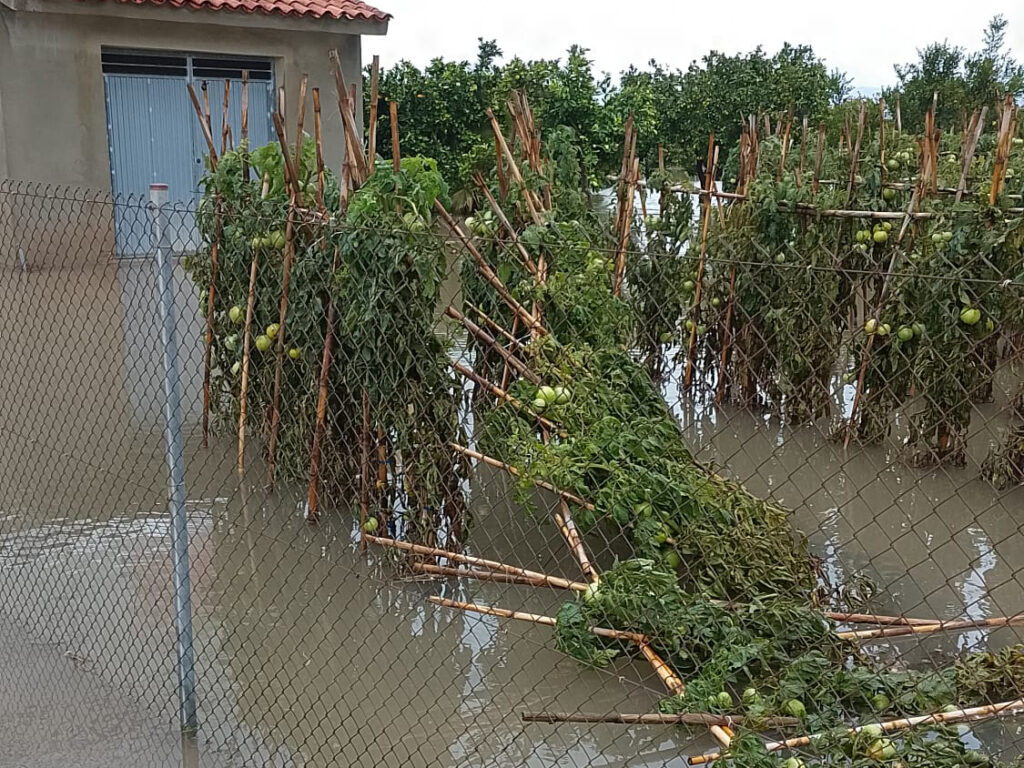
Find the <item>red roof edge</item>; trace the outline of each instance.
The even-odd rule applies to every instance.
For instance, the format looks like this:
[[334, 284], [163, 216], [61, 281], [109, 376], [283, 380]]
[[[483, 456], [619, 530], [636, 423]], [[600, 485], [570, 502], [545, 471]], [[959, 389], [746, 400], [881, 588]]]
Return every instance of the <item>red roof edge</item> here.
[[[112, 0], [121, 4], [165, 6], [198, 10], [256, 13], [298, 18], [363, 20], [377, 22], [387, 22], [392, 18], [391, 14], [378, 9], [360, 0]], [[80, 0], [84, 2], [100, 2], [104, 0]]]

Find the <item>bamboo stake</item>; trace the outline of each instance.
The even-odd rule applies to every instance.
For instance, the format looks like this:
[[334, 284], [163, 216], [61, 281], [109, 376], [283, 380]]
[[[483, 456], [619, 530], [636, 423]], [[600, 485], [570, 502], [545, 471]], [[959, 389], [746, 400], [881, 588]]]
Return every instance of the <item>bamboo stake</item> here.
[[858, 120], [856, 139], [851, 151], [851, 157], [850, 172], [847, 193], [847, 201], [852, 201], [859, 162], [859, 158], [865, 125], [866, 113], [866, 100], [861, 100], [860, 110]]
[[665, 152], [663, 144], [659, 142], [658, 147], [658, 167], [660, 172], [664, 173], [666, 169], [665, 164]]
[[489, 334], [453, 307], [449, 305], [444, 312], [447, 316], [459, 322], [473, 335], [497, 352], [504, 360], [532, 383], [538, 386], [542, 383], [540, 379], [529, 367], [501, 345]]
[[[325, 433], [329, 375], [331, 363], [335, 316], [335, 305], [328, 291], [327, 296], [326, 325], [318, 383], [318, 397], [310, 456], [309, 479], [307, 498], [307, 522], [317, 522], [319, 517], [319, 475], [322, 445]], [[324, 191], [325, 169], [322, 139], [322, 115], [318, 88], [313, 88], [314, 116], [314, 137], [316, 153], [318, 188], [317, 192], [318, 202], [321, 212], [325, 212], [324, 201]], [[337, 271], [340, 254], [339, 248], [335, 246], [332, 270], [332, 274]]]
[[508, 341], [510, 349], [517, 352], [521, 350], [521, 345], [517, 338], [511, 332], [507, 330], [496, 321], [491, 318], [485, 313], [478, 306], [467, 301], [466, 306], [472, 310], [487, 325], [503, 336]]
[[449, 228], [458, 238], [470, 253], [477, 265], [479, 271], [484, 278], [495, 290], [503, 300], [521, 319], [530, 330], [536, 330], [538, 335], [547, 335], [547, 330], [525, 307], [516, 300], [474, 245], [471, 239], [464, 233], [438, 199], [434, 205], [436, 211]]
[[242, 177], [245, 182], [249, 181], [248, 159], [249, 155], [248, 138], [249, 82], [249, 71], [243, 69], [241, 79], [241, 107], [240, 130], [240, 143], [243, 149], [241, 155], [242, 173]]
[[[302, 153], [302, 149], [304, 138], [303, 130], [305, 113], [307, 101], [308, 75], [303, 73], [300, 83], [300, 90], [297, 123], [297, 129], [295, 145], [295, 151], [294, 168], [297, 174], [301, 169]], [[301, 204], [301, 197], [299, 201]]]
[[595, 584], [599, 579], [598, 572], [591, 562], [584, 546], [582, 537], [575, 524], [570, 512], [565, 494], [559, 493], [559, 511], [552, 514], [562, 534], [579, 561], [583, 573]]
[[222, 155], [228, 151], [231, 132], [230, 128], [229, 115], [231, 80], [225, 77], [224, 84], [222, 120], [221, 151]]
[[797, 186], [801, 188], [803, 181], [804, 170], [806, 155], [806, 148], [809, 125], [809, 118], [805, 115], [802, 119], [801, 141], [800, 148], [800, 157], [797, 176]]
[[994, 206], [1004, 184], [1006, 168], [1012, 144], [1012, 127], [1015, 108], [1012, 93], [1007, 93], [1004, 100], [997, 139], [996, 154], [992, 175], [989, 204]]
[[812, 187], [812, 193], [817, 194], [819, 188], [826, 131], [826, 124], [822, 121], [819, 125], [817, 143], [815, 164]]
[[206, 323], [204, 342], [203, 403], [202, 420], [202, 446], [205, 450], [208, 446], [211, 387], [212, 351], [216, 285], [218, 271], [218, 258], [221, 229], [220, 195], [215, 193], [214, 200], [215, 212], [214, 237], [210, 248], [211, 266], [210, 280], [207, 289]]
[[[442, 558], [476, 567], [500, 572], [507, 575], [542, 581], [549, 586], [583, 592], [589, 588], [587, 584], [534, 571], [505, 563], [449, 551], [437, 548], [366, 534], [365, 539], [369, 542], [385, 547], [398, 549], [412, 553]], [[472, 572], [474, 578], [485, 571], [473, 570]]]
[[363, 152], [361, 139], [356, 127], [352, 108], [346, 106], [350, 99], [347, 86], [337, 50], [331, 50], [329, 55], [332, 62], [339, 108], [341, 114], [345, 136], [346, 154], [352, 166], [351, 173], [357, 187], [365, 181], [367, 173], [367, 162]]
[[[507, 390], [510, 382], [511, 374], [511, 370], [507, 363], [503, 362], [500, 386], [501, 390]], [[512, 332], [513, 336], [519, 333], [519, 328], [520, 322], [517, 314], [513, 319], [513, 323]]]
[[837, 612], [826, 611], [822, 614], [827, 618], [837, 621], [852, 623], [865, 623], [889, 625], [912, 625], [921, 626], [942, 623], [937, 620], [873, 614], [868, 614]]
[[730, 270], [729, 294], [727, 300], [726, 313], [724, 324], [722, 347], [719, 371], [719, 377], [716, 395], [716, 403], [721, 404], [723, 400], [726, 386], [728, 353], [730, 341], [731, 323], [733, 312], [735, 296], [736, 268], [735, 263]]
[[201, 84], [201, 88], [203, 99], [203, 106], [204, 120], [206, 127], [206, 129], [212, 137], [212, 122], [210, 100], [207, 81], [203, 80]]
[[900, 98], [898, 93], [895, 98], [895, 129], [897, 133], [902, 133], [902, 122], [901, 117]]
[[295, 198], [291, 197], [285, 233], [285, 252], [282, 275], [282, 287], [279, 308], [278, 331], [276, 341], [275, 370], [272, 397], [270, 431], [268, 442], [267, 488], [272, 490], [275, 482], [277, 440], [280, 426], [280, 402], [283, 371], [284, 349], [290, 280], [295, 254], [294, 238], [295, 234]]
[[519, 400], [508, 393], [504, 387], [498, 387], [472, 370], [454, 361], [450, 361], [450, 366], [459, 373], [480, 386], [499, 399], [508, 403], [518, 410], [536, 420], [542, 426], [565, 438], [567, 433], [558, 424], [538, 414]]
[[574, 585], [579, 585], [580, 589], [559, 584], [552, 584], [549, 580], [554, 577], [541, 576], [531, 577], [523, 575], [485, 570], [440, 566], [427, 563], [415, 562], [411, 565], [414, 571], [429, 575], [471, 579], [481, 581], [537, 587], [552, 587], [562, 589], [571, 589], [580, 593], [587, 589], [587, 585], [580, 582], [568, 582]]
[[[455, 443], [449, 443], [450, 448], [470, 458], [503, 470], [516, 477], [520, 476], [519, 470], [515, 467], [499, 460]], [[596, 508], [593, 504], [570, 492], [562, 490], [543, 480], [532, 480], [533, 485], [550, 491], [571, 502], [591, 511]]]
[[897, 626], [866, 630], [843, 632], [837, 633], [837, 637], [844, 640], [860, 640], [924, 634], [931, 634], [936, 632], [975, 628], [995, 628], [1020, 626], [1024, 625], [1024, 613], [1013, 616], [974, 620], [951, 620], [928, 625]]
[[218, 158], [211, 130], [209, 125], [205, 118], [204, 113], [193, 86], [189, 83], [186, 86], [188, 92], [195, 112], [200, 123], [202, 132], [207, 145], [211, 169], [215, 171]]
[[368, 136], [368, 174], [372, 175], [375, 171], [379, 92], [379, 76], [380, 60], [378, 55], [374, 55], [372, 59], [371, 72], [370, 97], [369, 124], [367, 128]]
[[[523, 722], [548, 723], [552, 724], [565, 722], [578, 723], [605, 723], [639, 725], [668, 725], [725, 726], [742, 725], [747, 720], [743, 715], [719, 715], [703, 713], [689, 713], [669, 714], [653, 713], [636, 714], [614, 713], [605, 714], [542, 712], [540, 713], [525, 713], [521, 715]], [[800, 724], [799, 719], [788, 717], [769, 717], [757, 722], [769, 728], [791, 727]]]
[[778, 171], [777, 180], [781, 181], [785, 168], [785, 164], [789, 144], [793, 115], [793, 105], [790, 105], [788, 117], [786, 121], [782, 142], [780, 157], [780, 163]]
[[516, 247], [523, 261], [524, 265], [531, 275], [538, 275], [538, 268], [519, 238], [517, 233], [499, 204], [490, 191], [482, 175], [478, 173], [474, 177], [475, 182], [484, 194], [494, 213]]
[[508, 185], [504, 165], [504, 159], [502, 153], [501, 144], [496, 134], [494, 138], [495, 156], [499, 194], [502, 200], [506, 200], [508, 193]]
[[364, 385], [362, 389], [362, 424], [361, 437], [362, 455], [360, 479], [360, 541], [359, 546], [362, 551], [366, 550], [367, 543], [365, 529], [369, 511], [371, 473], [370, 472], [370, 405], [368, 393]]
[[538, 212], [532, 191], [528, 188], [502, 132], [492, 109], [488, 108], [486, 114], [489, 120], [494, 134], [508, 163], [510, 173], [523, 192], [523, 198], [531, 217], [535, 224], [542, 225], [543, 221]]
[[[885, 732], [904, 730], [924, 725], [941, 724], [951, 724], [1004, 716], [1016, 713], [1024, 709], [1024, 698], [1001, 703], [899, 719], [849, 728], [847, 732], [851, 734], [859, 733], [870, 727], [879, 727]], [[777, 741], [765, 743], [765, 749], [770, 752], [807, 746], [821, 738], [825, 734], [815, 734], [787, 739], [783, 741]], [[722, 757], [721, 751], [689, 758], [689, 765], [706, 764]]]
[[240, 477], [244, 474], [244, 461], [246, 434], [247, 400], [250, 364], [251, 333], [254, 311], [255, 293], [258, 263], [258, 249], [254, 247], [250, 270], [245, 323], [243, 337], [243, 355], [240, 390], [239, 404], [238, 444], [237, 469]]
[[983, 106], [980, 112], [975, 112], [972, 116], [971, 124], [968, 129], [968, 136], [962, 158], [962, 170], [955, 194], [955, 203], [959, 203], [966, 189], [971, 164], [973, 160], [977, 145], [984, 128], [984, 123], [987, 113], [987, 106]]
[[[692, 322], [688, 346], [686, 367], [684, 379], [684, 388], [688, 389], [691, 384], [695, 362], [696, 331], [699, 320], [699, 309], [704, 268], [707, 246], [711, 209], [711, 201], [709, 197], [702, 200], [703, 211], [702, 218], [701, 244], [698, 263], [698, 271], [694, 298], [691, 309], [694, 316], [689, 318]], [[709, 137], [706, 163], [705, 180], [705, 192], [710, 196], [713, 190], [715, 149], [713, 131]]]
[[615, 258], [615, 269], [612, 286], [612, 294], [619, 297], [624, 276], [626, 250], [628, 246], [630, 229], [633, 217], [633, 203], [635, 192], [634, 159], [636, 136], [632, 112], [626, 120], [623, 154], [618, 189], [618, 208], [615, 229], [617, 240], [617, 250]]
[[[553, 617], [537, 614], [447, 599], [435, 596], [428, 596], [428, 602], [440, 606], [502, 618], [512, 619], [555, 627], [558, 621]], [[647, 638], [641, 634], [599, 627], [590, 627], [589, 631], [593, 634], [605, 638], [641, 644], [646, 642]]]
[[394, 173], [399, 173], [401, 167], [400, 162], [401, 162], [398, 127], [398, 106], [396, 101], [389, 101], [390, 128], [392, 155], [392, 164]]

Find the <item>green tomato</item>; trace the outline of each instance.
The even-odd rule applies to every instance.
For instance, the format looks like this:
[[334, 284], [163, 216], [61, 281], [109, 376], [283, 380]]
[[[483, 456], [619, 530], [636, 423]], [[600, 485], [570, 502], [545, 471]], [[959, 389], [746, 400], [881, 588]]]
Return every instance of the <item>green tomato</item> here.
[[290, 359], [294, 360], [298, 360], [301, 356], [301, 349], [293, 347], [288, 350], [288, 355]]
[[894, 171], [899, 168], [899, 161], [895, 158], [891, 158], [886, 161], [886, 168], [889, 170]]
[[914, 331], [912, 327], [904, 325], [899, 328], [897, 332], [897, 336], [900, 341], [906, 342], [912, 340], [914, 337]]
[[891, 325], [888, 323], [882, 323], [877, 330], [877, 334], [880, 336], [887, 336], [891, 331]]
[[914, 322], [912, 325], [913, 332], [916, 337], [921, 337], [925, 334], [926, 328], [924, 324], [920, 322]]
[[376, 517], [368, 517], [363, 526], [363, 530], [365, 533], [372, 534], [376, 532], [379, 527], [379, 523]]
[[732, 708], [734, 704], [732, 696], [727, 691], [722, 691], [717, 694], [717, 698], [719, 706], [726, 709]]
[[548, 405], [554, 404], [558, 398], [558, 394], [554, 388], [546, 385], [540, 387], [537, 391], [536, 398], [541, 399]]
[[872, 238], [875, 244], [884, 244], [888, 239], [888, 233], [885, 229], [880, 229], [874, 231]]
[[262, 334], [256, 337], [256, 348], [261, 352], [266, 352], [272, 347], [272, 340], [267, 336]]
[[865, 239], [866, 234], [864, 230], [857, 230], [855, 234], [855, 239], [857, 243], [863, 243]]
[[719, 308], [721, 304], [721, 300], [720, 298], [716, 296], [711, 299], [711, 306], [714, 308]]
[[284, 248], [286, 243], [285, 233], [280, 230], [275, 230], [268, 235], [268, 244], [272, 247], [279, 250]]
[[233, 305], [229, 311], [229, 319], [236, 324], [241, 324], [244, 320], [245, 314], [243, 308], [237, 305]]
[[671, 342], [673, 338], [673, 333], [666, 331], [661, 334], [659, 338], [662, 344], [667, 344]]
[[973, 307], [964, 307], [959, 314], [960, 319], [965, 325], [972, 326], [978, 323], [981, 319], [981, 313], [980, 309]]
[[[876, 723], [872, 723], [864, 726], [860, 729], [859, 733], [873, 740], [881, 737], [885, 733], [881, 725]], [[877, 706], [876, 709], [880, 709]]]
[[695, 282], [689, 279], [684, 282], [682, 286], [684, 291], [688, 292], [692, 292], [695, 288]]
[[569, 390], [560, 385], [553, 388], [556, 394], [556, 404], [563, 405], [568, 403], [571, 398], [571, 394]]
[[865, 334], [872, 335], [876, 333], [879, 327], [879, 322], [873, 318], [868, 320], [865, 324]]
[[782, 768], [805, 768], [805, 763], [800, 759], [796, 757], [788, 757], [782, 764]]
[[[871, 704], [874, 709], [879, 711], [883, 711], [889, 708], [891, 703], [889, 698], [886, 694], [880, 693], [871, 698]], [[881, 735], [881, 731], [876, 735]], [[879, 731], [881, 730], [879, 726]]]
[[742, 696], [743, 703], [749, 706], [759, 703], [761, 698], [756, 688], [748, 687], [743, 691]]
[[786, 255], [781, 252], [775, 255], [774, 260], [776, 264], [784, 264], [786, 261]]
[[663, 559], [666, 567], [673, 571], [677, 570], [681, 564], [681, 558], [679, 554], [673, 550], [666, 552]]
[[241, 372], [242, 365], [240, 361], [236, 361], [231, 368], [231, 373], [236, 376]]
[[693, 320], [689, 319], [685, 321], [685, 329], [690, 332], [691, 332], [695, 329], [696, 325]]
[[796, 718], [803, 719], [807, 715], [805, 705], [800, 700], [794, 699], [789, 699], [783, 705], [783, 710], [789, 715]]
[[270, 340], [275, 340], [280, 330], [280, 325], [277, 323], [273, 323], [266, 327], [265, 334]]
[[542, 398], [538, 397], [532, 401], [532, 407], [535, 412], [542, 412], [548, 405], [547, 401]]
[[889, 221], [885, 221], [882, 225], [882, 229], [886, 232], [890, 232], [891, 231], [893, 226], [891, 222]]
[[897, 754], [897, 750], [893, 742], [886, 738], [877, 739], [871, 743], [866, 752], [866, 756], [871, 759], [879, 762], [893, 759]]
[[896, 190], [892, 188], [884, 188], [882, 191], [882, 197], [886, 202], [890, 202], [894, 201], [897, 195]]

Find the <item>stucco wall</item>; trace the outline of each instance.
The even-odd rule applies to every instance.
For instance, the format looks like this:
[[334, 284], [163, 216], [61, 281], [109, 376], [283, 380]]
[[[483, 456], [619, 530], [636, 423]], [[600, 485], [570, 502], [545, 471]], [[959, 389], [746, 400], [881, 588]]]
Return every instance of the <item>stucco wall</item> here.
[[[338, 49], [347, 81], [360, 85], [361, 52], [359, 35], [318, 31], [319, 22], [274, 21], [270, 17], [162, 8], [144, 9], [125, 7], [125, 15], [99, 15], [80, 12], [97, 6], [74, 3], [74, 13], [15, 11], [0, 4], [0, 176], [110, 191], [110, 171], [101, 58], [101, 48], [110, 47], [271, 57], [275, 62], [276, 84], [285, 86], [288, 98], [288, 122], [293, 132], [301, 75], [308, 72], [311, 85], [322, 89], [326, 160], [334, 168], [339, 168], [345, 150], [328, 51]], [[321, 25], [335, 30], [346, 28], [332, 21]], [[312, 127], [311, 99], [305, 125]], [[363, 26], [352, 24], [353, 31], [363, 31]], [[118, 9], [120, 4], [107, 3], [103, 6]], [[228, 25], [220, 17], [227, 15], [232, 16]]]

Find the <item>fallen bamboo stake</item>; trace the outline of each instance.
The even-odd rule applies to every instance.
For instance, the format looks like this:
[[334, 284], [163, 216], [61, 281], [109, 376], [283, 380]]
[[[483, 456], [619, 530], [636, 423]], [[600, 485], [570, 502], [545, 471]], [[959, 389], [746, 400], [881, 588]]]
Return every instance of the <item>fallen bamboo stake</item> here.
[[566, 437], [566, 432], [556, 423], [538, 414], [515, 397], [509, 394], [502, 388], [495, 385], [472, 370], [456, 362], [450, 361], [451, 367], [466, 378], [482, 387], [500, 400], [507, 402], [515, 408], [537, 420], [539, 424], [557, 433], [562, 437]]
[[[894, 720], [872, 724], [861, 725], [847, 729], [848, 734], [857, 734], [868, 728], [881, 728], [883, 732], [905, 730], [923, 725], [940, 724], [952, 724], [1009, 715], [1024, 709], [1024, 698], [995, 704]], [[764, 748], [769, 752], [806, 746], [821, 738], [825, 734], [815, 734], [766, 743]], [[721, 751], [689, 758], [689, 765], [706, 764], [722, 757]]]
[[[428, 602], [441, 606], [469, 612], [473, 612], [502, 618], [513, 619], [553, 627], [557, 625], [556, 618], [543, 615], [451, 600], [435, 596], [428, 596]], [[642, 644], [647, 642], [647, 638], [641, 634], [599, 627], [588, 627], [589, 631], [594, 635], [611, 639]]]
[[541, 335], [547, 335], [547, 331], [535, 316], [514, 298], [508, 289], [477, 249], [470, 238], [466, 235], [454, 220], [439, 200], [434, 203], [434, 208], [448, 227], [458, 238], [477, 264], [478, 270], [487, 282], [492, 286], [502, 299], [521, 319], [530, 329]]
[[515, 229], [510, 223], [501, 207], [491, 193], [482, 175], [478, 173], [475, 176], [475, 183], [483, 192], [497, 218], [510, 237], [522, 257], [524, 265], [531, 275], [538, 275], [538, 270], [537, 266], [533, 261], [530, 255], [522, 244]]
[[884, 625], [899, 625], [926, 626], [941, 623], [937, 620], [873, 614], [848, 613], [827, 611], [822, 614], [827, 618], [840, 622], [877, 624]]
[[[741, 725], [748, 719], [741, 715], [719, 715], [704, 713], [685, 713], [671, 714], [653, 713], [635, 714], [615, 713], [603, 714], [542, 712], [540, 713], [523, 713], [521, 717], [523, 722], [545, 723], [604, 723], [638, 725], [670, 725], [725, 726]], [[790, 717], [781, 716], [759, 719], [758, 723], [769, 728], [793, 727], [800, 724], [800, 720]]]
[[860, 640], [935, 633], [945, 631], [976, 628], [994, 628], [1020, 626], [1024, 625], [1024, 613], [1012, 616], [973, 620], [951, 620], [928, 625], [893, 626], [877, 629], [853, 631], [837, 633], [837, 637], [846, 640]]
[[[365, 534], [365, 541], [382, 546], [424, 555], [444, 558], [456, 562], [500, 572], [506, 575], [541, 581], [550, 586], [582, 592], [589, 588], [587, 584], [542, 573], [500, 562], [449, 551], [433, 547]], [[474, 570], [470, 572], [474, 578], [484, 571]], [[468, 572], [460, 571], [460, 575]]]
[[489, 334], [453, 307], [449, 305], [445, 310], [445, 314], [461, 323], [468, 331], [493, 349], [507, 362], [528, 380], [537, 385], [541, 386], [541, 379], [529, 367], [501, 345]]
[[[520, 477], [520, 472], [516, 467], [456, 443], [448, 443], [452, 449], [470, 458], [503, 470], [516, 477]], [[533, 484], [557, 494], [564, 499], [592, 511], [596, 509], [593, 504], [570, 492], [561, 490], [555, 486], [543, 480], [530, 480]]]
[[[412, 566], [415, 571], [430, 575], [446, 576], [509, 584], [514, 584], [535, 587], [551, 587], [559, 589], [570, 589], [560, 584], [553, 584], [548, 580], [552, 578], [541, 575], [535, 576], [528, 576], [490, 570], [469, 569], [446, 566], [440, 566], [427, 563], [414, 562]], [[574, 589], [574, 591], [584, 591], [588, 585], [578, 582], [570, 582], [578, 585], [583, 589]]]
[[522, 345], [515, 336], [501, 325], [486, 314], [478, 306], [467, 301], [466, 305], [487, 325], [497, 332], [509, 342], [510, 349], [519, 351]]

